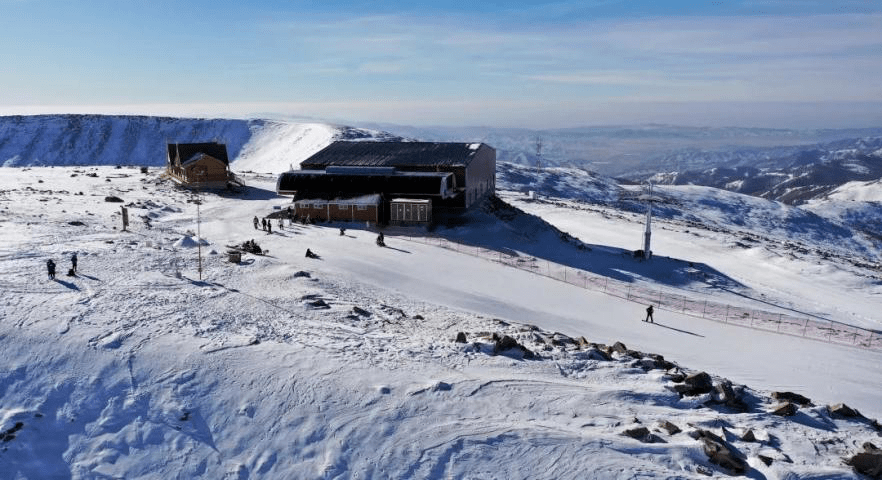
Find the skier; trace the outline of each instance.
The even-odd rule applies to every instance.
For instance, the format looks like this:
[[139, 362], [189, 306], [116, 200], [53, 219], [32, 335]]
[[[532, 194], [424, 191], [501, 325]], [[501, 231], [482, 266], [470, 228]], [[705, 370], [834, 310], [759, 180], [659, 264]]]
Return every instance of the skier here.
[[314, 259], [319, 257], [308, 248], [305, 255], [308, 258], [312, 258]]
[[261, 223], [262, 221], [262, 228], [265, 232], [267, 229], [267, 223], [266, 218], [262, 218]]
[[270, 234], [272, 233], [272, 227], [271, 220], [270, 220], [268, 221], [267, 222], [267, 233]]
[[77, 258], [77, 254], [74, 252], [71, 257], [72, 268], [71, 270], [75, 275], [77, 271], [77, 263], [78, 259]]
[[384, 234], [381, 232], [380, 232], [376, 240], [376, 244], [379, 246], [384, 247], [385, 245], [384, 238]]
[[654, 309], [652, 305], [649, 305], [646, 310], [647, 314], [646, 318], [643, 320], [646, 322], [654, 323], [654, 320], [653, 315]]
[[254, 228], [257, 229], [259, 229], [259, 221], [257, 216], [256, 215], [253, 219]]
[[283, 230], [284, 225], [284, 221], [282, 217], [280, 217], [279, 220], [279, 230]]
[[340, 236], [343, 236], [345, 234], [345, 230], [342, 226], [340, 229]]

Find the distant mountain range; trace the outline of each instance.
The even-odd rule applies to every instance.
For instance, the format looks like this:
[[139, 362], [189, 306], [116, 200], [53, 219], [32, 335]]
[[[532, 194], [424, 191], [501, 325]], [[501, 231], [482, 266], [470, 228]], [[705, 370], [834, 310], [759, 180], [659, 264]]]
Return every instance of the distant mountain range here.
[[695, 155], [702, 159], [691, 163], [714, 165], [708, 168], [673, 171], [664, 173], [623, 176], [628, 180], [640, 182], [650, 180], [655, 183], [674, 185], [698, 185], [709, 186], [795, 205], [799, 205], [824, 196], [846, 183], [857, 181], [867, 182], [882, 178], [882, 136], [855, 139], [841, 140], [808, 148], [781, 148], [750, 152], [744, 155], [733, 152], [725, 156], [713, 154]]

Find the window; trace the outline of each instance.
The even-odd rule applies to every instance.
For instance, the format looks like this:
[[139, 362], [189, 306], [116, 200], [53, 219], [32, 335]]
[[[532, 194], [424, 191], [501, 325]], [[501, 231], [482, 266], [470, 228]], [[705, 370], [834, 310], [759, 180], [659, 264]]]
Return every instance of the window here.
[[358, 205], [357, 208], [357, 210], [362, 211], [366, 211], [367, 209], [367, 205]]
[[338, 210], [348, 210], [350, 206], [349, 205], [339, 204], [338, 205]]

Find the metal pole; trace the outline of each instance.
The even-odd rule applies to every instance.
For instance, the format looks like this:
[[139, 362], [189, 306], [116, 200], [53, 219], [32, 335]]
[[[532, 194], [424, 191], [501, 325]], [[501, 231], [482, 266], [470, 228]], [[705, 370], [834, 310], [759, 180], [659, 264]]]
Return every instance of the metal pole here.
[[777, 327], [776, 332], [780, 332], [780, 327], [782, 319], [782, 315], [784, 314], [779, 313], [779, 318]]
[[702, 318], [705, 318], [705, 316], [707, 308], [707, 300], [705, 300], [704, 305], [703, 311], [702, 314]]
[[808, 319], [806, 317], [804, 325], [803, 337], [807, 336], [806, 335]]
[[728, 323], [728, 319], [730, 306], [728, 305], [726, 305], [726, 315], [724, 323]]

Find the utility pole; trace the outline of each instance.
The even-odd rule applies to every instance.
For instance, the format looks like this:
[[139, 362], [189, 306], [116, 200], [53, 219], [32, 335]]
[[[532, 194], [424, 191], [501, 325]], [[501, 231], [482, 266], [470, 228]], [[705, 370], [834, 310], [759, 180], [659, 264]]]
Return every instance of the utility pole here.
[[202, 179], [204, 172], [200, 170], [197, 173], [196, 195], [197, 213], [197, 239], [198, 261], [198, 268], [199, 280], [202, 281], [202, 265], [201, 246], [202, 242], [201, 233], [201, 195], [200, 188]]
[[648, 181], [649, 189], [649, 194], [646, 220], [644, 236], [644, 256], [647, 260], [651, 258], [651, 249], [650, 245], [651, 229], [652, 205], [652, 185], [651, 181]]

